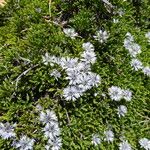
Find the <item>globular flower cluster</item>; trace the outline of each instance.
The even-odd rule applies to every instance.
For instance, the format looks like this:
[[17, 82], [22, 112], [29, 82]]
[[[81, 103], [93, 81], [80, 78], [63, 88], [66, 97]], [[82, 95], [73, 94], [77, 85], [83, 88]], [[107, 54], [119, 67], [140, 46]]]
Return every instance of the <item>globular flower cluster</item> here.
[[146, 138], [143, 138], [139, 140], [139, 143], [142, 149], [143, 148], [146, 150], [150, 150], [150, 140]]
[[109, 94], [111, 99], [115, 101], [120, 101], [121, 99], [125, 99], [127, 101], [131, 101], [132, 97], [132, 92], [128, 89], [125, 90], [120, 88], [121, 87], [115, 86], [111, 86], [108, 90]]
[[97, 31], [95, 36], [93, 36], [95, 39], [101, 43], [102, 43], [106, 42], [109, 37], [108, 33], [107, 32], [107, 31], [106, 31], [101, 30]]
[[9, 122], [5, 122], [7, 123], [0, 123], [0, 137], [4, 139], [14, 138], [16, 135], [14, 131], [14, 129], [16, 126], [16, 124], [11, 125]]
[[91, 72], [91, 64], [94, 64], [96, 60], [96, 55], [94, 51], [94, 45], [89, 42], [85, 43], [83, 43], [82, 47], [84, 51], [83, 52], [80, 59], [78, 58], [72, 58], [66, 57], [58, 58], [54, 56], [49, 56], [47, 52], [45, 55], [44, 57], [43, 55], [43, 61], [46, 66], [49, 62], [52, 67], [53, 64], [57, 64], [59, 65], [65, 70], [67, 75], [66, 79], [69, 80], [69, 84], [63, 91], [63, 95], [66, 100], [75, 100], [81, 96], [82, 96], [84, 92], [90, 89], [94, 86], [98, 86], [100, 83], [101, 79], [99, 75], [95, 73]]
[[[126, 35], [126, 37], [124, 41], [124, 47], [128, 50], [130, 55], [132, 58], [131, 63], [130, 63], [133, 68], [135, 71], [142, 70], [142, 71], [145, 75], [150, 76], [150, 67], [148, 66], [144, 67], [142, 63], [139, 59], [136, 58], [138, 54], [142, 53], [141, 52], [141, 49], [140, 44], [139, 46], [136, 42], [135, 44], [134, 38], [131, 34], [131, 33], [128, 32]], [[147, 39], [148, 38], [150, 37], [149, 35], [150, 35], [148, 32], [146, 35]]]
[[92, 144], [95, 146], [99, 145], [101, 142], [101, 140], [98, 134], [93, 134], [92, 137]]
[[14, 141], [13, 143], [13, 147], [14, 147], [20, 150], [33, 150], [33, 146], [35, 141], [34, 139], [31, 139], [25, 135], [23, 135], [18, 141]]
[[[120, 101], [121, 99], [125, 99], [127, 101], [131, 101], [132, 97], [132, 92], [128, 89], [125, 90], [120, 88], [121, 87], [113, 86], [108, 89], [109, 93], [111, 99], [115, 101]], [[127, 112], [127, 107], [123, 105], [120, 105], [118, 108], [118, 116], [121, 117], [121, 116], [125, 116], [125, 115]]]
[[135, 69], [133, 70], [137, 71], [143, 68], [143, 65], [141, 61], [137, 59], [132, 59], [131, 64], [131, 66]]
[[123, 105], [120, 105], [118, 108], [118, 116], [120, 117], [124, 117], [127, 112], [127, 107]]
[[40, 119], [41, 123], [45, 126], [44, 127], [42, 131], [44, 132], [44, 136], [48, 139], [47, 145], [45, 147], [46, 150], [59, 150], [61, 148], [62, 144], [60, 136], [60, 129], [58, 124], [58, 120], [56, 115], [52, 110], [51, 112], [48, 108], [45, 112], [43, 111], [41, 111], [40, 115]]
[[135, 58], [137, 55], [138, 54], [142, 53], [141, 52], [141, 48], [139, 44], [138, 46], [138, 44], [134, 42], [134, 37], [130, 34], [132, 33], [128, 33], [127, 32], [126, 37], [124, 41], [124, 46], [129, 52], [131, 56]]
[[142, 70], [144, 74], [150, 77], [150, 67], [148, 66], [147, 66], [142, 69]]
[[57, 79], [61, 77], [61, 73], [57, 70], [56, 69], [52, 70], [52, 71], [50, 75], [55, 77], [56, 80], [59, 80]]
[[13, 142], [12, 146], [15, 148], [19, 149], [20, 150], [31, 150], [33, 149], [34, 141], [36, 140], [28, 138], [26, 135], [24, 135], [18, 140], [16, 140], [16, 135], [15, 130], [16, 124], [11, 125], [9, 122], [5, 122], [7, 123], [0, 123], [0, 134], [1, 138], [6, 139], [11, 139]]
[[[113, 142], [114, 138], [114, 134], [113, 131], [109, 130], [106, 130], [104, 133], [104, 141], [107, 141], [108, 143]], [[101, 144], [102, 140], [102, 138], [98, 135], [100, 134], [93, 134], [92, 137], [92, 141], [91, 141], [94, 146], [96, 146], [100, 144]]]
[[[107, 143], [113, 142], [115, 137], [113, 131], [109, 130], [106, 130], [104, 133], [104, 137], [105, 135], [104, 140], [105, 141], [109, 142]], [[131, 146], [128, 142], [127, 140], [123, 139], [121, 139], [121, 142], [119, 144], [119, 150], [132, 150]], [[92, 135], [92, 139], [91, 143], [95, 146], [97, 146], [101, 144], [102, 142], [102, 137], [99, 136], [99, 134], [94, 134]], [[147, 146], [148, 142], [147, 141], [142, 145]], [[148, 150], [147, 148], [146, 150]]]
[[128, 142], [127, 140], [123, 140], [119, 145], [119, 150], [132, 150], [131, 146]]
[[114, 138], [114, 134], [113, 131], [109, 130], [107, 130], [104, 132], [105, 136], [104, 140], [108, 142], [113, 142]]
[[[45, 138], [49, 139], [48, 140], [48, 142], [46, 146], [45, 147], [46, 150], [58, 150], [61, 148], [62, 144], [60, 136], [60, 129], [58, 124], [58, 120], [54, 112], [47, 109], [45, 112], [41, 110], [44, 109], [39, 105], [38, 104], [36, 108], [39, 112], [40, 110], [40, 117], [39, 119], [44, 126], [42, 130], [44, 133]], [[20, 136], [19, 140], [16, 135], [15, 130], [16, 124], [11, 125], [9, 122], [3, 123], [0, 122], [0, 137], [4, 139], [11, 139], [13, 143], [12, 144], [13, 147], [20, 150], [33, 150], [33, 145], [34, 147], [35, 140], [25, 135]]]
[[76, 33], [74, 28], [64, 28], [63, 31], [66, 35], [67, 36], [71, 38], [71, 39], [75, 39], [76, 36], [78, 36], [78, 33]]

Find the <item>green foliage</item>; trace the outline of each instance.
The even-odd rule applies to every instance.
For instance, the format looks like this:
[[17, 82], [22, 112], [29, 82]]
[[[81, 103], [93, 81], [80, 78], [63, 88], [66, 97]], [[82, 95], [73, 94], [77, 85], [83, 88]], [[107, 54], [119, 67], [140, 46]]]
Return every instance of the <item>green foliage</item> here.
[[[136, 72], [131, 68], [130, 63], [131, 59], [127, 51], [123, 46], [123, 41], [127, 32], [131, 32], [134, 37], [136, 42], [141, 45], [142, 53], [137, 57], [146, 65], [150, 65], [150, 46], [146, 40], [145, 34], [150, 28], [149, 18], [150, 10], [149, 0], [143, 2], [138, 6], [133, 3], [114, 0], [110, 1], [116, 8], [112, 11], [116, 12], [120, 8], [125, 9], [125, 14], [121, 17], [117, 14], [108, 11], [102, 1], [94, 0], [63, 0], [65, 1], [58, 0], [52, 1], [51, 8], [51, 18], [49, 15], [49, 6], [47, 1], [33, 0], [9, 0], [7, 4], [4, 8], [0, 8], [0, 122], [18, 122], [16, 130], [17, 135], [26, 134], [30, 137], [35, 138], [37, 142], [35, 148], [37, 150], [41, 150], [46, 141], [42, 136], [41, 126], [38, 121], [38, 112], [36, 112], [36, 106], [39, 102], [45, 109], [49, 108], [54, 110], [58, 117], [61, 130], [61, 134], [63, 145], [62, 149], [69, 149], [74, 150], [78, 149], [83, 150], [89, 149], [116, 150], [120, 141], [119, 137], [124, 135], [134, 149], [139, 149], [138, 139], [145, 137], [149, 138], [149, 131], [150, 85], [150, 79], [141, 72]], [[59, 66], [44, 65], [42, 61], [42, 57], [47, 52], [52, 55], [60, 57], [64, 56], [75, 57], [79, 57], [83, 51], [81, 43], [89, 41], [94, 44], [97, 57], [97, 61], [92, 67], [92, 71], [100, 75], [103, 81], [98, 88], [93, 88], [85, 93], [83, 96], [74, 102], [66, 102], [61, 98], [62, 91], [68, 84], [65, 71]], [[108, 95], [108, 88], [115, 85], [125, 89], [129, 88], [133, 93], [132, 101], [128, 103], [124, 101], [117, 103], [112, 101]], [[116, 137], [114, 142], [110, 144], [103, 142], [100, 146], [95, 148], [91, 142], [91, 137], [93, 133], [99, 133], [102, 137], [105, 130], [111, 127]], [[101, 44], [92, 37], [100, 29], [106, 29], [110, 36], [106, 44]], [[81, 37], [78, 37], [74, 40], [65, 36], [62, 29], [66, 27], [74, 27]], [[117, 108], [120, 104], [125, 104], [128, 109], [127, 115], [120, 119], [117, 114]], [[0, 140], [0, 150], [11, 149], [11, 140]], [[57, 80], [50, 76], [50, 71], [57, 68], [62, 73], [61, 79]], [[32, 69], [17, 80], [20, 74], [32, 67]], [[119, 23], [113, 23], [113, 18], [119, 19]], [[106, 93], [106, 98], [101, 95]], [[94, 93], [99, 93], [95, 97]], [[140, 13], [137, 17], [138, 10]]]

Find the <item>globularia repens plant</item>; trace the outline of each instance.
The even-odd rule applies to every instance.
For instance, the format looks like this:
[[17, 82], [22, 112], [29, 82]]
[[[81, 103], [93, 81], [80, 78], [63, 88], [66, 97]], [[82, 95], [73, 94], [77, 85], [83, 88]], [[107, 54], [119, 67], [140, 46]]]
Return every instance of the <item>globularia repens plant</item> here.
[[130, 1], [124, 0], [48, 0], [43, 1], [39, 0], [8, 0], [6, 5], [0, 8], [0, 150], [12, 150], [16, 149], [23, 150], [114, 150], [150, 150], [150, 47], [150, 0], [145, 0], [141, 1], [135, 0]]

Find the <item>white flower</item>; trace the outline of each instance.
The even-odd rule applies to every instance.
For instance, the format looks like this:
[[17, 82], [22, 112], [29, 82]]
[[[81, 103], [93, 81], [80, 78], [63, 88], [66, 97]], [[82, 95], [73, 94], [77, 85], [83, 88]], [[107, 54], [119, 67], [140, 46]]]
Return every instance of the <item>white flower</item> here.
[[89, 73], [90, 77], [89, 81], [92, 86], [98, 86], [98, 84], [100, 84], [101, 79], [99, 75], [95, 73], [89, 72], [88, 75]]
[[94, 93], [95, 98], [98, 94], [99, 93]]
[[121, 18], [125, 13], [125, 11], [121, 8], [119, 8], [117, 12]]
[[123, 98], [127, 101], [131, 101], [132, 97], [132, 92], [129, 90], [123, 90]]
[[66, 28], [62, 30], [64, 31], [64, 33], [69, 37], [72, 39], [75, 39], [76, 36], [78, 36], [78, 33], [76, 33], [74, 28]]
[[78, 58], [73, 58], [65, 57], [67, 58], [62, 57], [61, 60], [60, 66], [61, 65], [63, 69], [70, 70], [75, 69], [78, 63]]
[[101, 140], [98, 134], [94, 134], [92, 137], [92, 143], [95, 147], [96, 146], [101, 143]]
[[93, 44], [92, 44], [89, 42], [85, 43], [84, 44], [83, 42], [82, 47], [84, 50], [89, 52], [94, 51], [94, 47]]
[[127, 49], [129, 49], [132, 43], [132, 41], [129, 41], [131, 40], [126, 38], [124, 41], [124, 47]]
[[150, 140], [147, 139], [147, 138], [143, 138], [139, 140], [139, 143], [142, 149], [143, 148], [146, 150], [150, 150]]
[[112, 100], [119, 101], [122, 99], [123, 93], [123, 92], [121, 88], [116, 86], [112, 86], [112, 87], [108, 89], [110, 97]]
[[41, 120], [44, 125], [45, 123], [45, 127], [41, 130], [44, 132], [44, 136], [48, 139], [48, 142], [46, 146], [45, 147], [46, 150], [58, 150], [60, 149], [62, 144], [61, 141], [60, 136], [59, 138], [60, 134], [60, 129], [58, 123], [57, 118], [53, 111], [47, 110], [46, 109], [46, 113], [42, 112], [41, 111], [40, 118], [40, 122]]
[[41, 13], [42, 11], [42, 9], [38, 7], [39, 8], [35, 8], [36, 12]]
[[80, 97], [82, 95], [82, 91], [80, 91], [80, 89], [76, 86], [70, 86], [66, 87], [63, 91], [63, 95], [66, 100], [73, 100], [73, 101]]
[[51, 150], [60, 150], [62, 146], [62, 142], [61, 138], [57, 137], [52, 138], [54, 139], [49, 139], [48, 142], [51, 146]]
[[48, 65], [49, 61], [49, 54], [47, 53], [45, 53], [45, 56], [42, 56], [43, 62], [45, 65]]
[[132, 44], [128, 45], [128, 49], [130, 54], [132, 57], [136, 57], [138, 53], [139, 55], [141, 52], [141, 47], [136, 43], [130, 43]]
[[93, 83], [89, 80], [91, 80], [91, 76], [89, 74], [83, 73], [79, 76], [79, 82], [78, 80], [79, 86], [80, 88], [84, 90], [82, 91], [85, 91], [91, 88]]
[[145, 36], [148, 40], [149, 43], [150, 41], [150, 32], [147, 32], [145, 35]]
[[123, 105], [120, 105], [118, 108], [118, 116], [121, 117], [123, 116], [124, 117], [127, 112], [127, 107]]
[[83, 62], [79, 62], [75, 69], [79, 71], [86, 72], [90, 71], [91, 69], [91, 67], [89, 63]]
[[33, 148], [33, 146], [35, 141], [36, 140], [32, 139], [29, 138], [25, 135], [21, 137], [19, 141], [14, 143], [13, 145], [17, 148], [19, 148], [19, 150], [32, 150]]
[[96, 59], [96, 53], [95, 55], [94, 51], [88, 52], [90, 51], [84, 51], [82, 55], [81, 53], [81, 58], [82, 56], [81, 61], [88, 63], [93, 63], [91, 64], [95, 63]]
[[132, 35], [130, 35], [132, 34], [128, 32], [126, 35], [126, 37], [124, 41], [124, 46], [129, 52], [132, 57], [136, 57], [138, 53], [139, 55], [141, 52], [141, 48], [139, 44], [138, 46], [138, 44], [134, 42], [134, 39]]
[[105, 140], [109, 142], [113, 142], [114, 138], [114, 133], [110, 130], [108, 130], [104, 132], [105, 136], [106, 136]]
[[50, 122], [52, 123], [47, 123], [45, 127], [43, 129], [45, 137], [49, 139], [53, 139], [55, 137], [60, 135], [60, 130], [57, 122]]
[[120, 143], [119, 146], [119, 150], [131, 150], [131, 146], [130, 145], [127, 141], [124, 141]]
[[42, 111], [43, 107], [42, 109], [42, 106], [39, 104], [36, 105], [36, 110], [38, 111]]
[[142, 70], [145, 75], [150, 76], [150, 67], [146, 66], [148, 67], [144, 67], [143, 70]]
[[49, 54], [47, 53], [45, 53], [45, 56], [42, 56], [43, 62], [45, 65], [48, 65], [48, 63], [52, 66], [54, 66], [55, 62], [57, 64], [59, 64], [60, 61], [59, 58], [58, 58], [54, 56], [49, 56]]
[[8, 122], [4, 123], [0, 123], [0, 137], [4, 139], [13, 138], [17, 135], [15, 133], [14, 131], [14, 127], [16, 127], [16, 124], [10, 125], [10, 123]]
[[55, 63], [59, 65], [60, 65], [61, 59], [59, 57], [53, 56], [49, 56], [49, 62], [52, 62], [50, 63], [52, 67], [54, 63], [55, 65]]
[[70, 80], [69, 85], [74, 85], [78, 83], [79, 83], [79, 77], [81, 74], [82, 73], [77, 70], [69, 70], [71, 71], [67, 71], [67, 75], [69, 75], [65, 78], [69, 80]]
[[119, 21], [119, 19], [117, 19], [113, 18], [113, 22], [116, 23], [120, 22]]
[[108, 35], [107, 31], [104, 31], [100, 30], [96, 32], [96, 36], [93, 37], [101, 43], [106, 42], [109, 36]]
[[51, 146], [50, 145], [46, 145], [45, 148], [47, 150], [51, 150]]
[[50, 75], [55, 77], [56, 80], [59, 80], [57, 79], [61, 77], [61, 76], [60, 72], [57, 70], [56, 69], [52, 70], [52, 73]]
[[132, 33], [127, 32], [125, 36], [126, 36], [126, 37], [124, 41], [124, 47], [127, 49], [129, 49], [131, 44], [134, 43], [134, 37], [130, 34]]
[[53, 122], [57, 122], [57, 118], [54, 112], [47, 109], [46, 112], [43, 112], [43, 110], [40, 114], [40, 121], [44, 124], [45, 124]]
[[140, 60], [136, 59], [132, 59], [131, 64], [131, 65], [135, 70], [136, 71], [137, 71], [143, 68], [142, 62]]
[[128, 32], [126, 33], [126, 37], [130, 42], [134, 42], [134, 37], [130, 34], [132, 33]]

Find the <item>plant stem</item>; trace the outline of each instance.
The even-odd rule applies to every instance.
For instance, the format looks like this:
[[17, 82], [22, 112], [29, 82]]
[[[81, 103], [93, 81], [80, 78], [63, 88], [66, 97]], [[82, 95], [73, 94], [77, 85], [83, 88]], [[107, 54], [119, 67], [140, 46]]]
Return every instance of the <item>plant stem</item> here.
[[49, 15], [51, 19], [51, 6], [52, 0], [49, 0]]
[[17, 90], [19, 80], [20, 80], [22, 76], [26, 75], [29, 71], [38, 66], [40, 64], [36, 64], [38, 65], [35, 65], [29, 68], [19, 75], [16, 80], [16, 88]]

